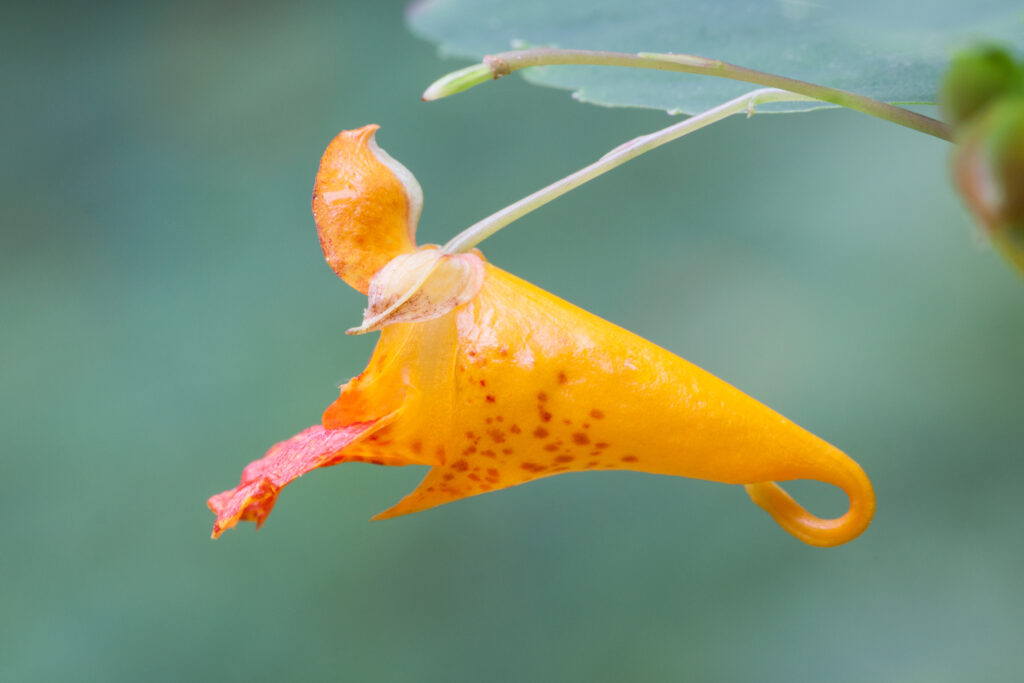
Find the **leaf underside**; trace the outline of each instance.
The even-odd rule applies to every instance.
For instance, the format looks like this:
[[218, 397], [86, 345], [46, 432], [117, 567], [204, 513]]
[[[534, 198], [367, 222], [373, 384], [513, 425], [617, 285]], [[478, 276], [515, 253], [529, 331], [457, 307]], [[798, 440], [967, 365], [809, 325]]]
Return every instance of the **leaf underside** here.
[[[410, 6], [407, 17], [411, 30], [440, 45], [441, 54], [479, 59], [486, 54], [538, 46], [630, 52], [677, 52], [712, 58], [763, 71], [857, 92], [885, 102], [933, 104], [941, 74], [955, 49], [980, 41], [1001, 42], [1019, 50], [1024, 44], [1024, 9], [1019, 0], [950, 0], [938, 3], [922, 3], [918, 0], [602, 0], [422, 0]], [[698, 75], [611, 67], [557, 66], [525, 70], [526, 80], [541, 85], [572, 90], [576, 100], [608, 106], [636, 106], [689, 114], [701, 112], [756, 87], [746, 83]], [[811, 103], [781, 103], [765, 108], [770, 111], [804, 111], [822, 106]]]

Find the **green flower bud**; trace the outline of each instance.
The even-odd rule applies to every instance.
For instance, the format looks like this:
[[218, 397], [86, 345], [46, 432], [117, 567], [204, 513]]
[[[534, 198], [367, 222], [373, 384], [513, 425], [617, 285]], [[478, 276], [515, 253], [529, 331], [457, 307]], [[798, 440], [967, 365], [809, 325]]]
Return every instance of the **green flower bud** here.
[[423, 101], [431, 101], [462, 92], [470, 88], [498, 77], [487, 63], [478, 63], [452, 72], [432, 83], [422, 95]]
[[987, 107], [985, 111], [963, 129], [954, 156], [954, 180], [968, 206], [999, 248], [1024, 272], [1024, 94], [1005, 98]]
[[962, 52], [954, 57], [941, 85], [940, 101], [945, 118], [954, 128], [959, 128], [1003, 96], [1024, 92], [1024, 68], [1017, 64], [1007, 51], [996, 46], [984, 45]]

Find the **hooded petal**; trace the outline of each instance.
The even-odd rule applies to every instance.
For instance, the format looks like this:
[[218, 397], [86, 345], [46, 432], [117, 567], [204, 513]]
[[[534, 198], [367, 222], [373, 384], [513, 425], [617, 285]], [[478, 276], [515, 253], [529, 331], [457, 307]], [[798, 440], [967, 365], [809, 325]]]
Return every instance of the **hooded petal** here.
[[[377, 518], [389, 518], [562, 472], [623, 469], [749, 485], [750, 496], [791, 533], [814, 545], [833, 545], [853, 538], [867, 527], [875, 508], [872, 487], [860, 467], [839, 450], [703, 370], [641, 338], [561, 300], [487, 263], [483, 285], [476, 297], [446, 316], [424, 323], [392, 325], [383, 332], [406, 339], [400, 354], [380, 375], [400, 374], [412, 390], [406, 394], [402, 414], [374, 435], [388, 442], [387, 452], [408, 461], [428, 454], [438, 460], [420, 487]], [[812, 478], [842, 487], [852, 501], [851, 511], [838, 520], [819, 520], [805, 511], [770, 481]], [[339, 406], [349, 399], [343, 397], [325, 413], [325, 427], [337, 426], [352, 418]]]

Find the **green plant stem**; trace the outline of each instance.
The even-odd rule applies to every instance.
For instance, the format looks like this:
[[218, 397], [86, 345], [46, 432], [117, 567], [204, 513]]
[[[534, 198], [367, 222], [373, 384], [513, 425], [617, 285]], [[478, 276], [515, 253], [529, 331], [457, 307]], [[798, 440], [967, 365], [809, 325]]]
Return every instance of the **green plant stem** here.
[[[754, 70], [720, 61], [690, 55], [645, 53], [633, 54], [601, 51], [569, 50], [550, 48], [539, 48], [529, 50], [511, 51], [485, 57], [482, 64], [487, 66], [495, 79], [523, 68], [552, 65], [599, 65], [654, 69], [720, 77], [788, 91], [867, 114], [948, 141], [952, 141], [952, 130], [945, 123], [909, 110], [851, 92]], [[424, 99], [430, 100], [457, 93], [487, 79], [479, 78], [472, 82], [451, 83], [446, 76], [431, 85], [424, 94]]]
[[737, 113], [753, 114], [755, 105], [772, 102], [808, 101], [814, 98], [778, 89], [769, 88], [756, 90], [656, 132], [635, 138], [615, 148], [590, 165], [510, 205], [467, 228], [442, 247], [445, 253], [458, 253], [467, 251], [512, 222], [556, 198], [638, 156], [658, 147]]

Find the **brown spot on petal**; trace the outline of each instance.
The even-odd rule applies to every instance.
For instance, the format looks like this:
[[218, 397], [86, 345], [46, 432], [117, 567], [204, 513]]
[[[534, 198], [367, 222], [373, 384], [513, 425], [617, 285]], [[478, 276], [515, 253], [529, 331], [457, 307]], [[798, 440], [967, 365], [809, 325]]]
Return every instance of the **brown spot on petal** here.
[[567, 377], [565, 373], [566, 372], [560, 371], [558, 374], [557, 380], [559, 384], [565, 384], [567, 381]]
[[451, 468], [457, 471], [466, 471], [469, 466], [466, 460], [459, 460], [451, 464]]
[[520, 434], [521, 430], [519, 426], [515, 424], [513, 424], [509, 427], [509, 431], [514, 434]]
[[485, 400], [489, 403], [494, 403], [496, 400], [495, 396], [491, 395], [486, 395]]
[[636, 462], [638, 461], [638, 457], [634, 455], [625, 455], [627, 456], [623, 456], [620, 460], [623, 462]]
[[504, 431], [500, 429], [492, 429], [488, 431], [488, 435], [497, 443], [501, 443], [505, 442], [506, 438]]
[[577, 432], [572, 435], [574, 443], [581, 445], [585, 445], [590, 443], [590, 440], [586, 433], [581, 432]]
[[605, 415], [601, 410], [595, 408], [590, 411], [590, 416], [596, 419], [603, 419]]
[[568, 455], [560, 455], [555, 458], [555, 462], [566, 463], [571, 462], [575, 459], [574, 456]]
[[538, 426], [534, 431], [533, 434], [534, 438], [542, 439], [547, 437], [550, 433], [543, 427]]

